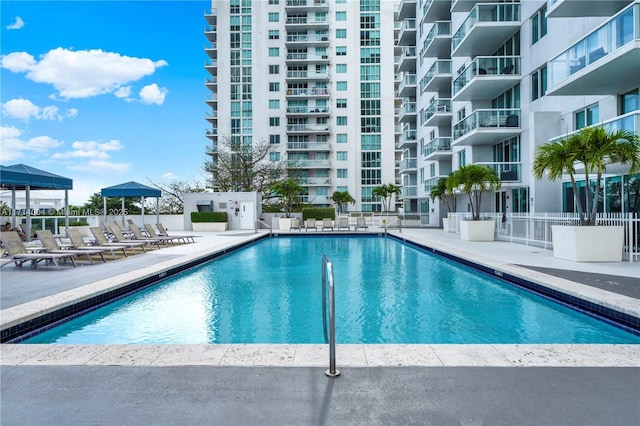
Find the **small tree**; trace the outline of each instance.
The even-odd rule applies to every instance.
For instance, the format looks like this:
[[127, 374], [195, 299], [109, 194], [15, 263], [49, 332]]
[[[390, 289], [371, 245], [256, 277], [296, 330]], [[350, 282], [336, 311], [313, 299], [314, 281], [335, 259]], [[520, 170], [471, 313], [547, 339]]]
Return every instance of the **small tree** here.
[[449, 179], [446, 177], [441, 177], [438, 181], [435, 187], [431, 190], [430, 195], [431, 199], [434, 200], [439, 199], [445, 202], [448, 212], [456, 212], [456, 199], [454, 191], [453, 183], [454, 183], [453, 179]]
[[343, 213], [345, 204], [355, 204], [355, 199], [350, 195], [348, 191], [337, 191], [332, 194], [331, 199], [336, 205], [339, 214]]
[[287, 180], [275, 183], [270, 188], [276, 196], [281, 197], [286, 217], [289, 218], [293, 207], [299, 200], [300, 195], [304, 193], [304, 188], [298, 184], [295, 180], [287, 179]]
[[496, 171], [484, 165], [473, 164], [466, 166], [462, 166], [446, 179], [451, 179], [451, 185], [459, 188], [464, 193], [468, 195], [472, 214], [472, 220], [480, 220], [480, 210], [483, 191], [497, 190], [501, 187], [501, 183]]
[[[625, 130], [613, 131], [609, 132], [602, 126], [594, 126], [581, 129], [579, 132], [541, 146], [537, 149], [532, 169], [535, 177], [541, 179], [545, 171], [549, 180], [557, 180], [566, 172], [570, 179], [573, 190], [575, 202], [579, 213], [581, 225], [595, 226], [598, 206], [597, 200], [600, 194], [602, 177], [608, 163], [630, 164], [629, 173], [635, 173], [640, 167], [640, 137], [632, 132]], [[580, 196], [575, 178], [577, 165], [582, 164], [584, 172], [586, 196], [584, 207]], [[592, 195], [590, 185], [590, 173], [596, 173], [595, 188]]]
[[382, 199], [383, 207], [383, 211], [389, 211], [391, 198], [394, 195], [399, 195], [401, 192], [400, 187], [393, 184], [385, 184], [375, 187], [372, 191], [372, 196], [379, 197]]
[[[190, 182], [176, 180], [166, 183], [155, 182], [149, 178], [147, 178], [151, 185], [162, 191], [162, 196], [158, 201], [160, 212], [162, 214], [182, 214], [184, 211], [184, 193], [204, 192], [207, 190], [197, 181]], [[155, 202], [149, 205], [149, 211], [155, 212]]]

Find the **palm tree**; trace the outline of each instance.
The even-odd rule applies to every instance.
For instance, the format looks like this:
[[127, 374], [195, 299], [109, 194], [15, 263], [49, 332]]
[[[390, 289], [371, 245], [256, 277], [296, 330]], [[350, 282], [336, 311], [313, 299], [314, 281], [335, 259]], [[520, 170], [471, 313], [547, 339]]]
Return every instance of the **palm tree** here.
[[431, 199], [434, 200], [439, 199], [445, 202], [448, 212], [456, 212], [456, 200], [455, 196], [454, 191], [453, 179], [448, 179], [448, 177], [441, 177], [438, 181], [435, 187], [431, 190], [430, 195]]
[[392, 195], [400, 195], [401, 191], [400, 187], [390, 183], [391, 184], [384, 184], [380, 186], [375, 187], [372, 191], [372, 196], [376, 197], [380, 197], [382, 199], [383, 207], [383, 211], [388, 211], [390, 207], [390, 203]]
[[285, 216], [289, 218], [293, 207], [298, 201], [300, 195], [304, 193], [304, 188], [298, 184], [295, 180], [289, 179], [274, 184], [270, 187], [277, 197], [281, 196], [285, 212]]
[[[640, 167], [640, 137], [632, 132], [626, 130], [608, 131], [602, 126], [593, 126], [581, 129], [579, 132], [541, 146], [537, 150], [532, 169], [535, 177], [540, 179], [546, 170], [549, 180], [557, 180], [566, 172], [569, 176], [573, 189], [575, 202], [579, 212], [581, 225], [595, 225], [598, 205], [597, 201], [600, 193], [602, 176], [606, 171], [607, 164], [611, 163], [630, 164], [629, 174], [635, 173]], [[576, 164], [582, 164], [584, 169], [586, 195], [585, 206], [583, 207], [575, 179], [576, 171]], [[596, 173], [595, 189], [592, 196], [590, 185], [590, 173]]]
[[501, 185], [500, 179], [495, 170], [483, 165], [474, 164], [466, 166], [462, 166], [447, 178], [452, 180], [448, 182], [451, 187], [459, 187], [463, 193], [468, 194], [472, 215], [472, 220], [480, 220], [480, 212], [482, 193], [487, 191], [500, 189]]
[[343, 214], [343, 209], [345, 204], [355, 204], [355, 199], [350, 195], [348, 191], [337, 191], [332, 194], [331, 199], [336, 205], [339, 214]]

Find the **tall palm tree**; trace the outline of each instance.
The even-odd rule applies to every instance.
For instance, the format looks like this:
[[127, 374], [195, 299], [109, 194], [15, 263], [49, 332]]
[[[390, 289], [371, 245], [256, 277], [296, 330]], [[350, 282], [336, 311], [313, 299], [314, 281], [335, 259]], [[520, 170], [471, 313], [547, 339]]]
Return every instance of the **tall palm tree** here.
[[290, 217], [293, 206], [298, 202], [300, 195], [304, 193], [304, 188], [298, 184], [294, 179], [288, 179], [271, 185], [271, 189], [275, 194], [275, 195], [282, 198], [283, 205], [284, 205], [285, 215], [288, 219]]
[[440, 177], [436, 185], [430, 192], [430, 196], [432, 200], [440, 199], [445, 202], [448, 212], [456, 212], [456, 200], [455, 196], [454, 191], [453, 179], [449, 179], [448, 177]]
[[348, 191], [337, 191], [332, 194], [331, 199], [336, 205], [338, 210], [338, 213], [341, 214], [343, 213], [344, 205], [347, 204], [355, 204], [355, 199], [350, 195]]
[[400, 195], [401, 191], [400, 187], [390, 183], [391, 184], [384, 184], [380, 186], [375, 187], [372, 191], [372, 196], [376, 197], [380, 197], [382, 199], [383, 207], [383, 211], [388, 211], [390, 207], [390, 203], [392, 195]]
[[480, 212], [482, 192], [496, 190], [501, 187], [501, 181], [495, 170], [483, 165], [472, 164], [467, 166], [463, 166], [458, 169], [448, 178], [452, 180], [451, 184], [459, 187], [463, 193], [468, 194], [472, 215], [472, 220], [480, 220]]

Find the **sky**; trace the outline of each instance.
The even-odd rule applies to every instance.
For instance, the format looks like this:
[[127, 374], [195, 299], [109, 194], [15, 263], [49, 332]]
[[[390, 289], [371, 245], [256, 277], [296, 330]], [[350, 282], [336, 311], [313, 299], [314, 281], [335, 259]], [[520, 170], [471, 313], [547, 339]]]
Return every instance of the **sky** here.
[[[0, 1], [1, 32], [0, 37], [0, 163], [5, 166], [21, 163], [72, 179], [74, 188], [69, 193], [69, 204], [81, 205], [103, 188], [131, 181], [151, 186], [151, 182], [164, 183], [183, 181], [204, 183], [205, 147], [210, 144], [204, 133], [210, 126], [204, 119], [209, 110], [204, 99], [211, 94], [203, 84], [208, 75], [203, 65], [208, 58], [204, 51], [206, 45], [204, 12], [210, 11], [211, 3], [207, 1]], [[61, 191], [49, 191], [49, 196], [65, 197]]]

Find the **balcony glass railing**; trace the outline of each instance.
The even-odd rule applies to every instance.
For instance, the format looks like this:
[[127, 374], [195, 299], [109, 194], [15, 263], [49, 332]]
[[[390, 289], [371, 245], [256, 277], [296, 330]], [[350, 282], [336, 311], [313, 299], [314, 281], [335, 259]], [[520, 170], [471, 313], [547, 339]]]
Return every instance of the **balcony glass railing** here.
[[318, 95], [328, 95], [328, 89], [324, 88], [297, 88], [293, 89], [287, 89], [287, 96], [297, 96]]
[[451, 74], [451, 60], [436, 60], [434, 64], [430, 68], [422, 79], [420, 85], [421, 91], [424, 91], [424, 88], [430, 83], [432, 79], [438, 75], [444, 75]]
[[483, 165], [487, 166], [496, 172], [502, 182], [521, 182], [521, 162], [478, 162], [473, 164]]
[[309, 168], [331, 168], [331, 160], [288, 160], [288, 167]]
[[330, 149], [330, 142], [312, 142], [306, 141], [308, 142], [287, 142], [287, 150], [293, 150], [291, 151], [297, 150], [320, 151], [326, 151]]
[[453, 91], [454, 95], [467, 85], [471, 80], [477, 76], [513, 75], [520, 75], [520, 56], [478, 56], [453, 80]]
[[406, 141], [415, 141], [417, 136], [417, 134], [416, 130], [407, 130], [403, 132], [403, 139]]
[[415, 30], [416, 28], [416, 19], [414, 18], [410, 18], [412, 19], [407, 19], [403, 20], [401, 28], [402, 31], [411, 30]]
[[423, 112], [422, 117], [422, 124], [428, 120], [437, 113], [444, 113], [451, 112], [451, 99], [434, 99], [431, 103]]
[[[601, 125], [609, 132], [625, 130], [640, 134], [640, 110], [636, 110], [603, 122], [597, 125]], [[565, 137], [571, 136], [581, 130], [576, 130], [572, 132], [552, 138], [549, 142], [553, 142]]]
[[551, 87], [561, 82], [582, 69], [601, 58], [605, 57], [621, 47], [640, 39], [640, 4], [636, 3], [625, 9], [594, 31], [557, 56], [549, 62], [549, 86]]
[[440, 137], [432, 140], [424, 146], [423, 155], [426, 157], [430, 155], [435, 152], [451, 152], [451, 137]]
[[322, 73], [306, 71], [288, 71], [287, 74], [287, 78], [312, 78], [316, 79], [319, 78], [321, 79], [330, 77], [328, 73]]
[[314, 42], [329, 41], [328, 35], [308, 34], [291, 34], [286, 36], [286, 42]]
[[289, 113], [312, 114], [310, 113], [329, 113], [329, 107], [324, 106], [326, 107], [299, 106], [289, 106], [286, 111]]
[[329, 124], [294, 124], [292, 125], [287, 125], [287, 131], [294, 132], [325, 132], [329, 131]]
[[416, 113], [416, 103], [414, 102], [404, 102], [400, 110], [400, 115], [411, 113]]
[[417, 83], [417, 79], [416, 74], [405, 74], [402, 79], [401, 81], [401, 85], [404, 86], [411, 86], [411, 85], [415, 86]]
[[431, 192], [437, 185], [439, 179], [447, 176], [435, 176], [424, 181], [424, 191], [427, 193]]
[[508, 128], [515, 127], [519, 127], [520, 119], [520, 109], [480, 109], [472, 112], [471, 114], [460, 121], [453, 126], [453, 136], [454, 140], [476, 129]]
[[413, 197], [417, 196], [417, 186], [415, 185], [410, 185], [406, 186], [406, 185], [401, 187], [401, 197]]
[[413, 158], [407, 158], [409, 159], [404, 159], [399, 162], [399, 168], [402, 172], [402, 170], [411, 169], [415, 169], [417, 166], [417, 159]]
[[423, 50], [426, 50], [433, 41], [437, 36], [451, 36], [451, 21], [435, 21], [434, 25], [430, 31], [427, 35], [423, 44]]
[[496, 23], [503, 22], [520, 22], [520, 8], [518, 3], [490, 3], [488, 4], [478, 4], [472, 9], [467, 18], [452, 38], [452, 51], [454, 51], [476, 24], [483, 22], [492, 22]]
[[328, 0], [286, 0], [285, 6], [290, 7], [296, 7], [317, 6], [326, 5], [328, 4]]

